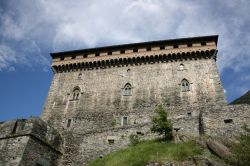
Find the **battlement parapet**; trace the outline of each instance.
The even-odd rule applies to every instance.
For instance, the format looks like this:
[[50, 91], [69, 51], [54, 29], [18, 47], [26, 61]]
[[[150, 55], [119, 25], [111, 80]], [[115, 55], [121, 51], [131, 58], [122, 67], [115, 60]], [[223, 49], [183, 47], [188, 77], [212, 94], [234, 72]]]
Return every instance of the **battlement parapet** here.
[[202, 59], [212, 58], [216, 59], [217, 45], [218, 36], [217, 35], [213, 36], [206, 36], [198, 37], [167, 40], [155, 41], [139, 43], [135, 43], [119, 45], [105, 47], [93, 48], [63, 52], [50, 53], [53, 59], [52, 66], [52, 70], [56, 73], [66, 72], [78, 70], [93, 69], [99, 69], [108, 68], [116, 66], [127, 66], [131, 64], [141, 65], [148, 63], [176, 61], [180, 60], [180, 61], [192, 59]]

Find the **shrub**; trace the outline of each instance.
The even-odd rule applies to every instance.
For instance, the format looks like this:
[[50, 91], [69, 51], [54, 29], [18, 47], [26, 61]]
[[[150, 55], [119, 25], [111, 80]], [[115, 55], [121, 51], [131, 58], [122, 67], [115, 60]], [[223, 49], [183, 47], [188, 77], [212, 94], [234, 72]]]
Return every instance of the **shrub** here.
[[167, 113], [162, 106], [163, 105], [159, 105], [154, 111], [156, 114], [151, 119], [153, 124], [151, 128], [151, 131], [159, 134], [160, 135], [164, 135], [164, 138], [165, 140], [172, 139], [173, 136], [172, 133], [173, 128], [171, 123], [170, 122], [167, 118]]
[[137, 145], [139, 142], [140, 144], [140, 139], [138, 135], [134, 134], [131, 134], [129, 137], [130, 143], [132, 146]]

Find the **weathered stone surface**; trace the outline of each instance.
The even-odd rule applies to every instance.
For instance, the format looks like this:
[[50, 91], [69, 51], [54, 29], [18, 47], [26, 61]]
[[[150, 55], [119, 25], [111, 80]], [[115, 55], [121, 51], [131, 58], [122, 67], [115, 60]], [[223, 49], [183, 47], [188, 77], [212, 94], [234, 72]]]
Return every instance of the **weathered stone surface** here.
[[0, 124], [0, 165], [10, 165], [17, 166], [15, 165], [26, 166], [32, 166], [38, 164], [45, 166], [54, 165], [58, 165], [58, 160], [62, 153], [60, 148], [62, 141], [60, 135], [54, 129], [49, 126], [39, 118], [32, 118], [27, 120], [25, 119], [20, 119], [6, 122]]
[[[58, 53], [52, 54], [53, 59], [52, 66], [55, 73], [44, 108], [41, 118], [57, 129], [61, 133], [65, 143], [63, 144], [64, 154], [61, 162], [65, 165], [83, 164], [92, 159], [116, 149], [124, 147], [129, 143], [129, 135], [134, 134], [141, 133], [141, 137], [150, 138], [154, 136], [150, 132], [150, 123], [154, 108], [161, 103], [164, 106], [178, 135], [186, 136], [179, 139], [183, 142], [188, 135], [197, 136], [210, 130], [207, 119], [204, 119], [205, 112], [217, 105], [221, 107], [226, 105], [225, 98], [216, 66], [216, 38], [212, 37], [206, 44], [201, 45], [201, 41], [196, 41], [191, 48], [183, 43], [176, 42], [175, 45], [181, 45], [181, 47], [170, 47], [171, 44], [165, 47], [148, 45], [140, 46], [138, 52], [126, 46], [121, 48], [111, 47], [100, 53], [87, 50], [65, 53]], [[182, 80], [185, 79], [190, 83], [189, 91], [182, 91]], [[124, 95], [125, 85], [131, 84], [131, 91], [130, 95]], [[80, 91], [77, 100], [75, 100], [75, 88]], [[108, 140], [113, 137], [114, 139], [114, 144], [110, 144]], [[127, 120], [127, 126], [123, 126], [124, 116]], [[148, 52], [148, 47], [153, 48]], [[185, 42], [191, 42], [188, 38]]]
[[225, 146], [221, 143], [215, 140], [209, 139], [207, 141], [207, 145], [210, 150], [216, 155], [221, 158], [225, 158], [231, 156], [232, 154], [226, 146]]
[[[143, 140], [157, 137], [150, 132], [151, 117], [156, 106], [162, 104], [166, 110], [176, 132], [176, 141], [186, 141], [190, 136], [195, 137], [205, 134], [225, 138], [233, 138], [241, 134], [246, 134], [242, 126], [250, 126], [250, 106], [243, 105], [231, 106], [226, 106], [225, 98], [216, 65], [217, 41], [218, 36], [203, 37], [182, 39], [105, 47], [51, 54], [53, 59], [52, 68], [54, 75], [45, 105], [41, 117], [46, 123], [38, 119], [11, 121], [0, 124], [0, 162], [15, 165], [29, 163], [34, 164], [37, 160], [43, 165], [57, 165], [84, 165], [90, 160], [129, 145], [129, 134], [138, 134]], [[60, 152], [64, 153], [58, 162]], [[12, 151], [17, 152], [14, 157]]]
[[204, 108], [202, 111], [202, 124], [204, 132], [208, 135], [210, 135], [214, 137], [218, 137], [221, 139], [229, 139], [234, 140], [237, 136], [250, 134], [248, 133], [247, 133], [243, 126], [250, 127], [250, 105], [231, 105], [227, 106], [216, 106]]

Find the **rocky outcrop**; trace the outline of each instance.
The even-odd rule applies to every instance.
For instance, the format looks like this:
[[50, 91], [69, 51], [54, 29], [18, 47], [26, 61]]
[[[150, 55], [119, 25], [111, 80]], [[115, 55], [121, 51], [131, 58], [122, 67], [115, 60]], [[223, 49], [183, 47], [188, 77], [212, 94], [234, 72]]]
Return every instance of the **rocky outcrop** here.
[[213, 153], [219, 157], [221, 158], [225, 158], [231, 156], [232, 154], [226, 146], [225, 146], [221, 143], [215, 140], [209, 139], [207, 141], [207, 145], [208, 147], [211, 151]]

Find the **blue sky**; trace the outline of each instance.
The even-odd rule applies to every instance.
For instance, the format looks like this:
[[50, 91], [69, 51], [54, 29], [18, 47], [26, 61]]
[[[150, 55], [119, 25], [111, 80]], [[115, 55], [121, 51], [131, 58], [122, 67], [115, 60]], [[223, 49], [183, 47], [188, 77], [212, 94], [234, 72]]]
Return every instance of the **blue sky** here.
[[218, 34], [219, 35], [217, 64], [226, 95], [229, 102], [243, 94], [250, 89], [250, 48], [250, 19], [249, 15], [250, 5], [250, 0], [209, 0], [211, 1], [193, 0], [184, 1], [178, 0], [174, 1], [170, 0], [128, 0], [124, 1], [118, 0], [74, 0], [70, 1], [66, 0], [0, 0], [0, 78], [1, 82], [0, 91], [0, 121], [8, 120], [18, 118], [26, 118], [30, 116], [39, 116], [46, 98], [53, 75], [50, 69], [51, 59], [49, 53], [51, 52], [117, 44], [185, 37], [212, 35]]

